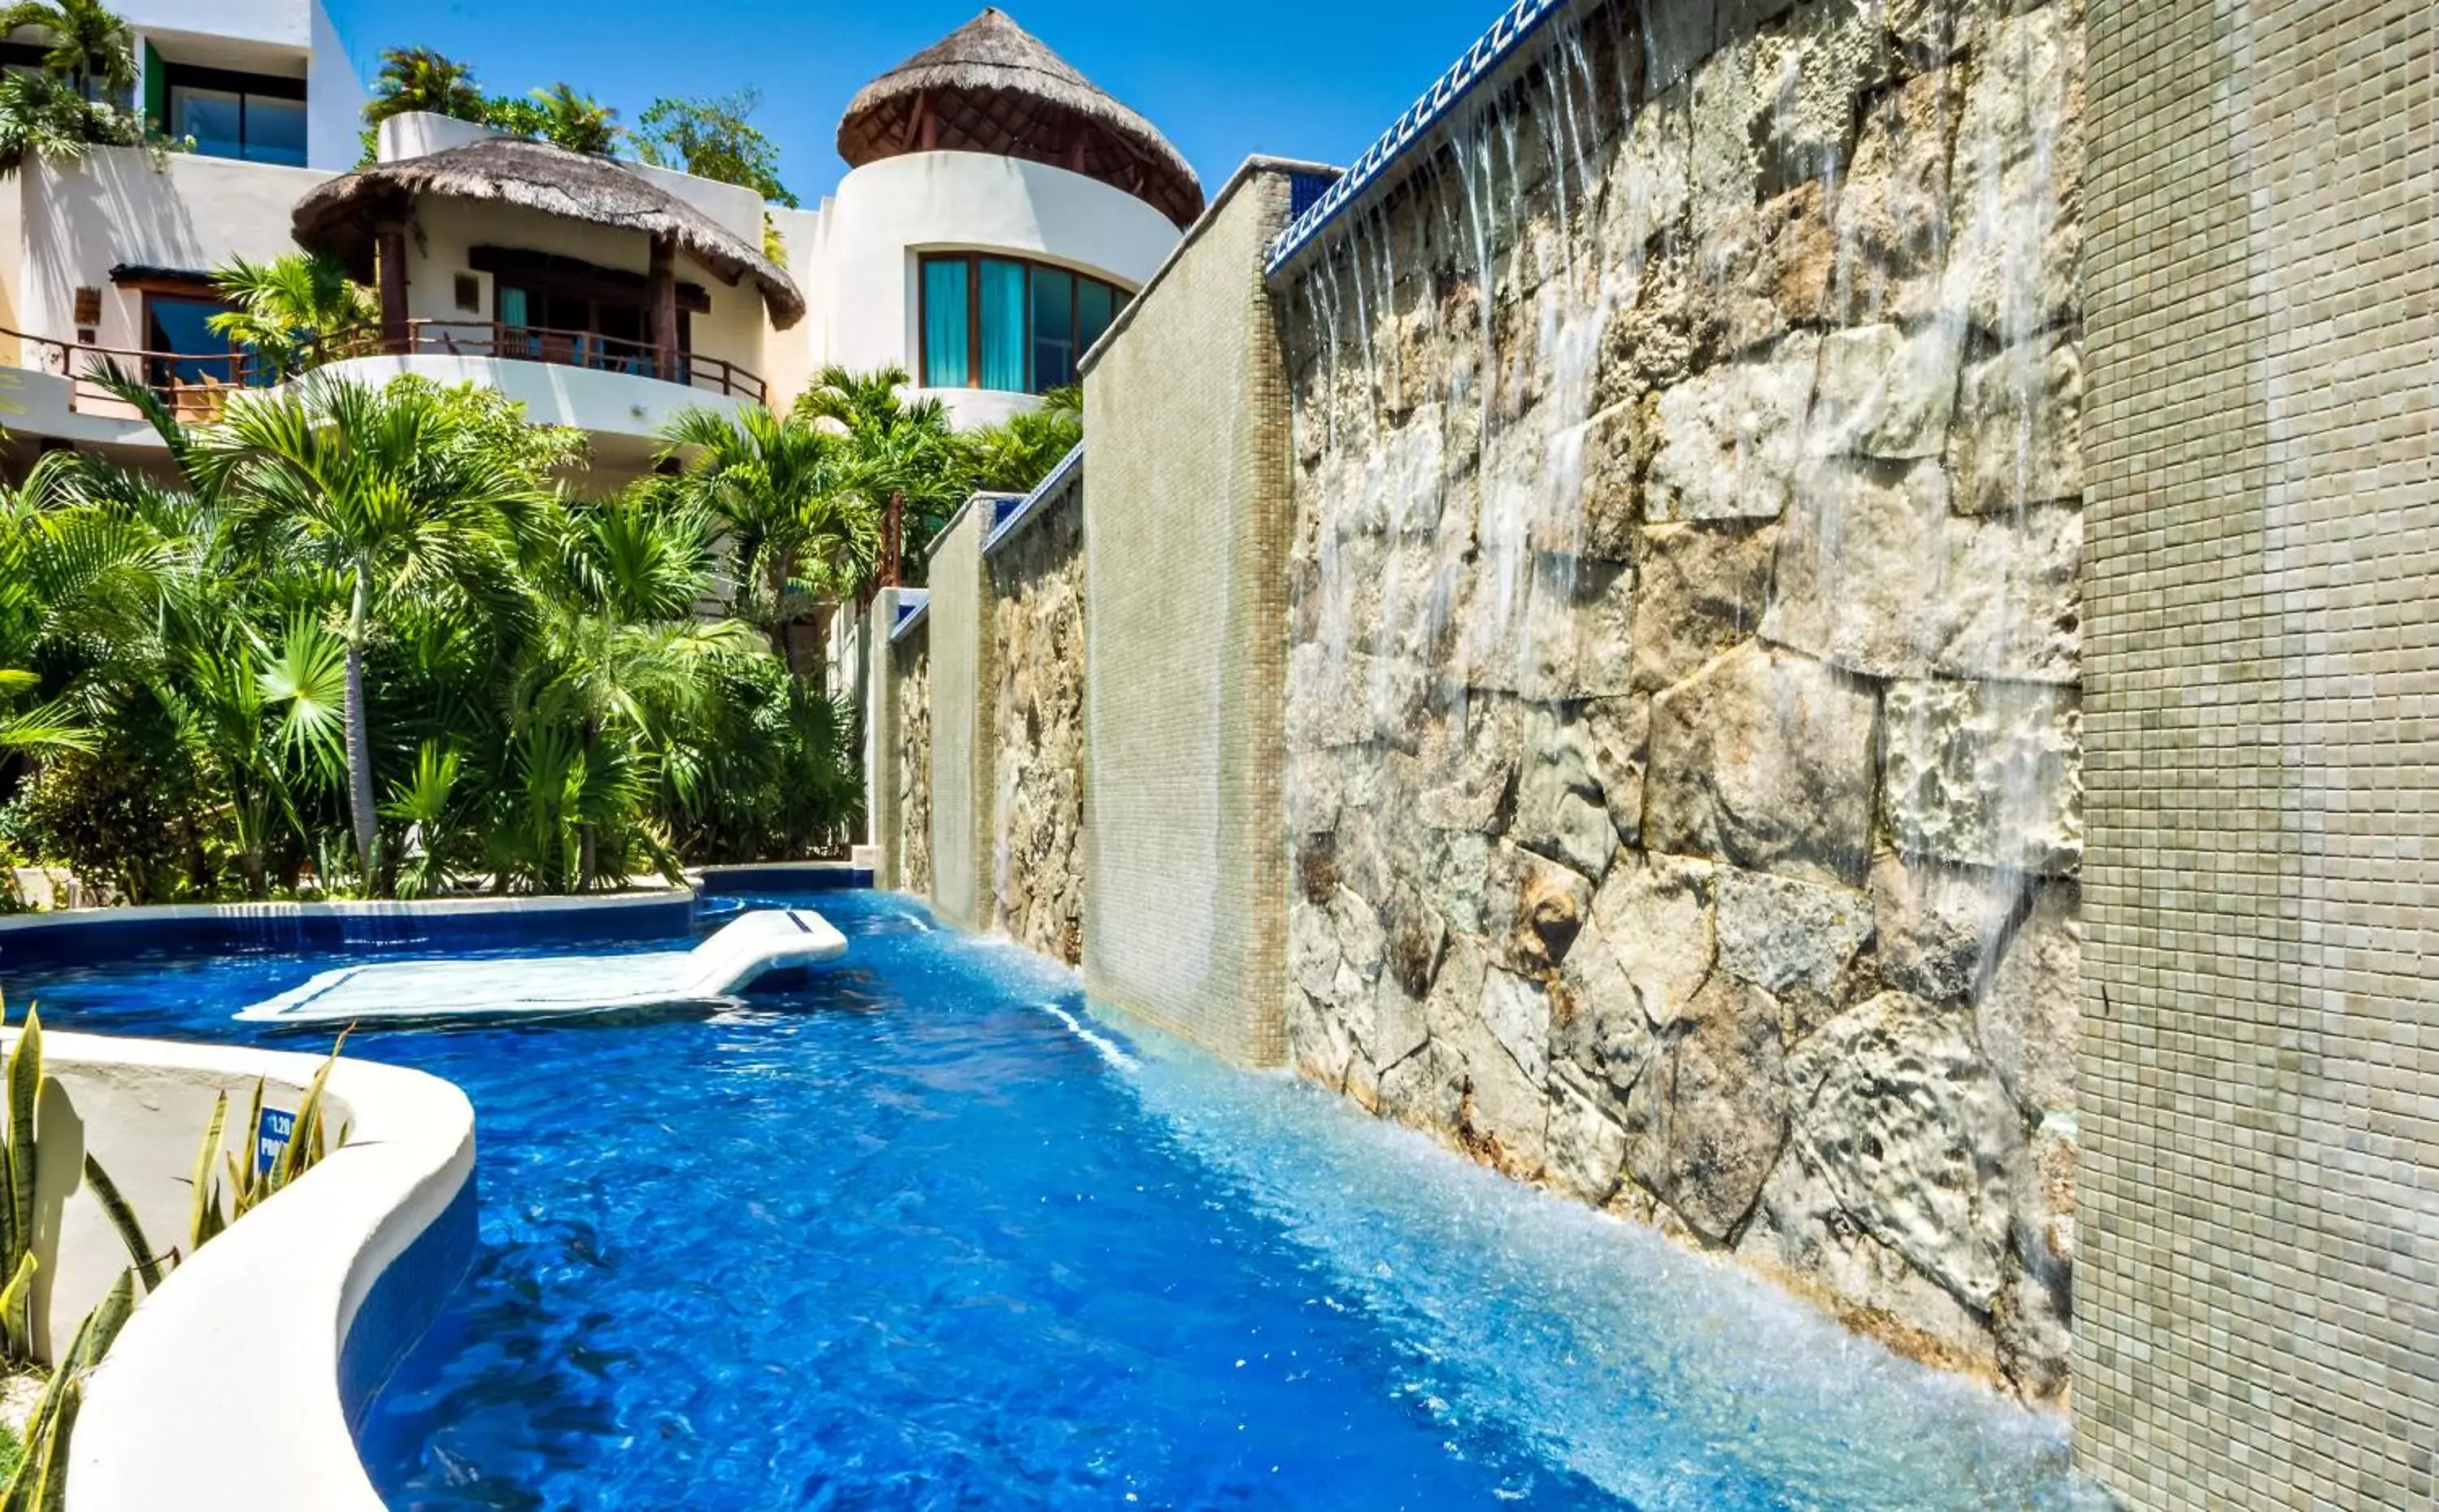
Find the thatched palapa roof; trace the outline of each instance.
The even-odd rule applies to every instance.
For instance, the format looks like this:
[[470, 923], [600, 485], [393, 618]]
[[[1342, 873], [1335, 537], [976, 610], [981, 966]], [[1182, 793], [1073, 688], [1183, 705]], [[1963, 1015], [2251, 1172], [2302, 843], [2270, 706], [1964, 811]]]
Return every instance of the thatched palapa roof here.
[[673, 237], [681, 251], [732, 287], [749, 278], [757, 286], [774, 328], [785, 329], [806, 314], [805, 299], [785, 272], [751, 244], [703, 212], [613, 161], [528, 139], [494, 138], [358, 170], [326, 182], [302, 198], [293, 213], [293, 233], [299, 245], [339, 256], [362, 276], [369, 275], [375, 228], [383, 221], [408, 218], [417, 201], [433, 196], [498, 203], [607, 227]]
[[964, 151], [1025, 159], [1070, 169], [1134, 194], [1184, 227], [1192, 223], [1205, 204], [1200, 183], [1189, 164], [1148, 120], [1103, 92], [1002, 11], [988, 8], [979, 17], [865, 86], [851, 103], [838, 129], [838, 150], [851, 166], [925, 151]]

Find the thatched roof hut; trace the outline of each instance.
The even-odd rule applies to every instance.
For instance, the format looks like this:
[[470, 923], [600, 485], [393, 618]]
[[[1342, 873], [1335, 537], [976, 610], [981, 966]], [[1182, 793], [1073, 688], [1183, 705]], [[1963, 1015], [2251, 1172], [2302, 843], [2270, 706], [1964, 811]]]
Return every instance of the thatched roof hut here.
[[1145, 117], [1105, 94], [1002, 11], [988, 8], [979, 17], [865, 86], [851, 103], [838, 129], [838, 150], [852, 167], [919, 151], [962, 151], [1025, 159], [1070, 169], [1133, 194], [1185, 227], [1199, 216], [1205, 203], [1198, 177], [1181, 153]]
[[293, 235], [300, 245], [339, 257], [361, 277], [369, 277], [376, 229], [383, 222], [409, 219], [418, 201], [430, 196], [499, 203], [598, 225], [673, 239], [679, 250], [732, 287], [750, 278], [757, 287], [774, 328], [787, 329], [806, 314], [806, 300], [785, 272], [751, 244], [694, 206], [612, 161], [528, 139], [494, 138], [358, 170], [321, 184], [299, 202], [293, 214]]

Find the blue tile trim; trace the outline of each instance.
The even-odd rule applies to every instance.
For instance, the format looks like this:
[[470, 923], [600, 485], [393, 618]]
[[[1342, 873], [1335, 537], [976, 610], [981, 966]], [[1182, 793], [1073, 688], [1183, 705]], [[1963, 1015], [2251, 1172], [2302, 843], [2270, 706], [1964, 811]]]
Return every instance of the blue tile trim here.
[[1297, 216], [1273, 242], [1267, 261], [1266, 273], [1275, 276], [1363, 192], [1543, 24], [1574, 0], [1516, 0], [1490, 27], [1316, 202]]
[[340, 1352], [338, 1385], [344, 1413], [351, 1433], [360, 1431], [365, 1415], [393, 1372], [433, 1323], [472, 1267], [479, 1242], [476, 1179], [472, 1171], [447, 1208], [377, 1278], [360, 1305]]
[[896, 613], [892, 627], [893, 631], [907, 626], [927, 607], [930, 595], [928, 589], [900, 588], [895, 601]]
[[731, 898], [771, 895], [787, 895], [870, 889], [874, 884], [873, 870], [844, 865], [822, 867], [757, 866], [742, 865], [720, 868], [704, 875], [702, 885], [705, 898]]
[[0, 936], [0, 973], [134, 957], [268, 953], [506, 945], [550, 945], [684, 935], [695, 922], [696, 898], [690, 892], [677, 892], [664, 903], [614, 908], [438, 915], [387, 914], [373, 916], [291, 915], [197, 916], [167, 919], [93, 920], [87, 916], [48, 928], [30, 921]]
[[982, 554], [988, 559], [1005, 541], [1021, 531], [1048, 502], [1056, 498], [1083, 474], [1084, 465], [1084, 443], [1078, 442], [1029, 495], [1009, 501], [996, 512], [993, 526], [983, 543]]
[[1307, 171], [1292, 173], [1290, 178], [1290, 222], [1294, 222], [1319, 204], [1330, 187], [1344, 175], [1334, 172], [1326, 173]]

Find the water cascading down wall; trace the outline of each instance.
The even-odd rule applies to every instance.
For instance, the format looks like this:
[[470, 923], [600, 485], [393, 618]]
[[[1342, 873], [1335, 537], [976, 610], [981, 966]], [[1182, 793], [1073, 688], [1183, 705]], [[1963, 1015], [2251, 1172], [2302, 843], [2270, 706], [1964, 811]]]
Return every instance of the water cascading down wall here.
[[2073, 1258], [2080, 780], [2078, 719], [2080, 7], [1809, 2], [1566, 9], [1274, 273], [1294, 418], [1284, 845], [1290, 887], [1286, 1044], [1302, 1074], [1499, 1166], [1736, 1257], [1906, 1351], [2054, 1401], [2066, 1392]]

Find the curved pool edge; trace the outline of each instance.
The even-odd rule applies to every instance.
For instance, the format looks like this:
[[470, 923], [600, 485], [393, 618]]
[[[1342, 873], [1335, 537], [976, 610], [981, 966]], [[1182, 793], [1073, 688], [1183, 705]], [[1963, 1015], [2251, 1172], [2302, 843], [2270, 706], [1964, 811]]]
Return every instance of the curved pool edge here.
[[[420, 1072], [345, 1059], [331, 1073], [328, 1094], [347, 1109], [349, 1143], [181, 1265], [136, 1310], [91, 1381], [72, 1444], [67, 1503], [72, 1512], [117, 1512], [174, 1506], [188, 1512], [383, 1512], [383, 1504], [358, 1456], [351, 1425], [400, 1358], [437, 1313], [473, 1258], [474, 1118], [472, 1103], [455, 1085]], [[45, 1037], [46, 1058], [150, 1066], [301, 1084], [321, 1062], [317, 1056], [59, 1034]]]

